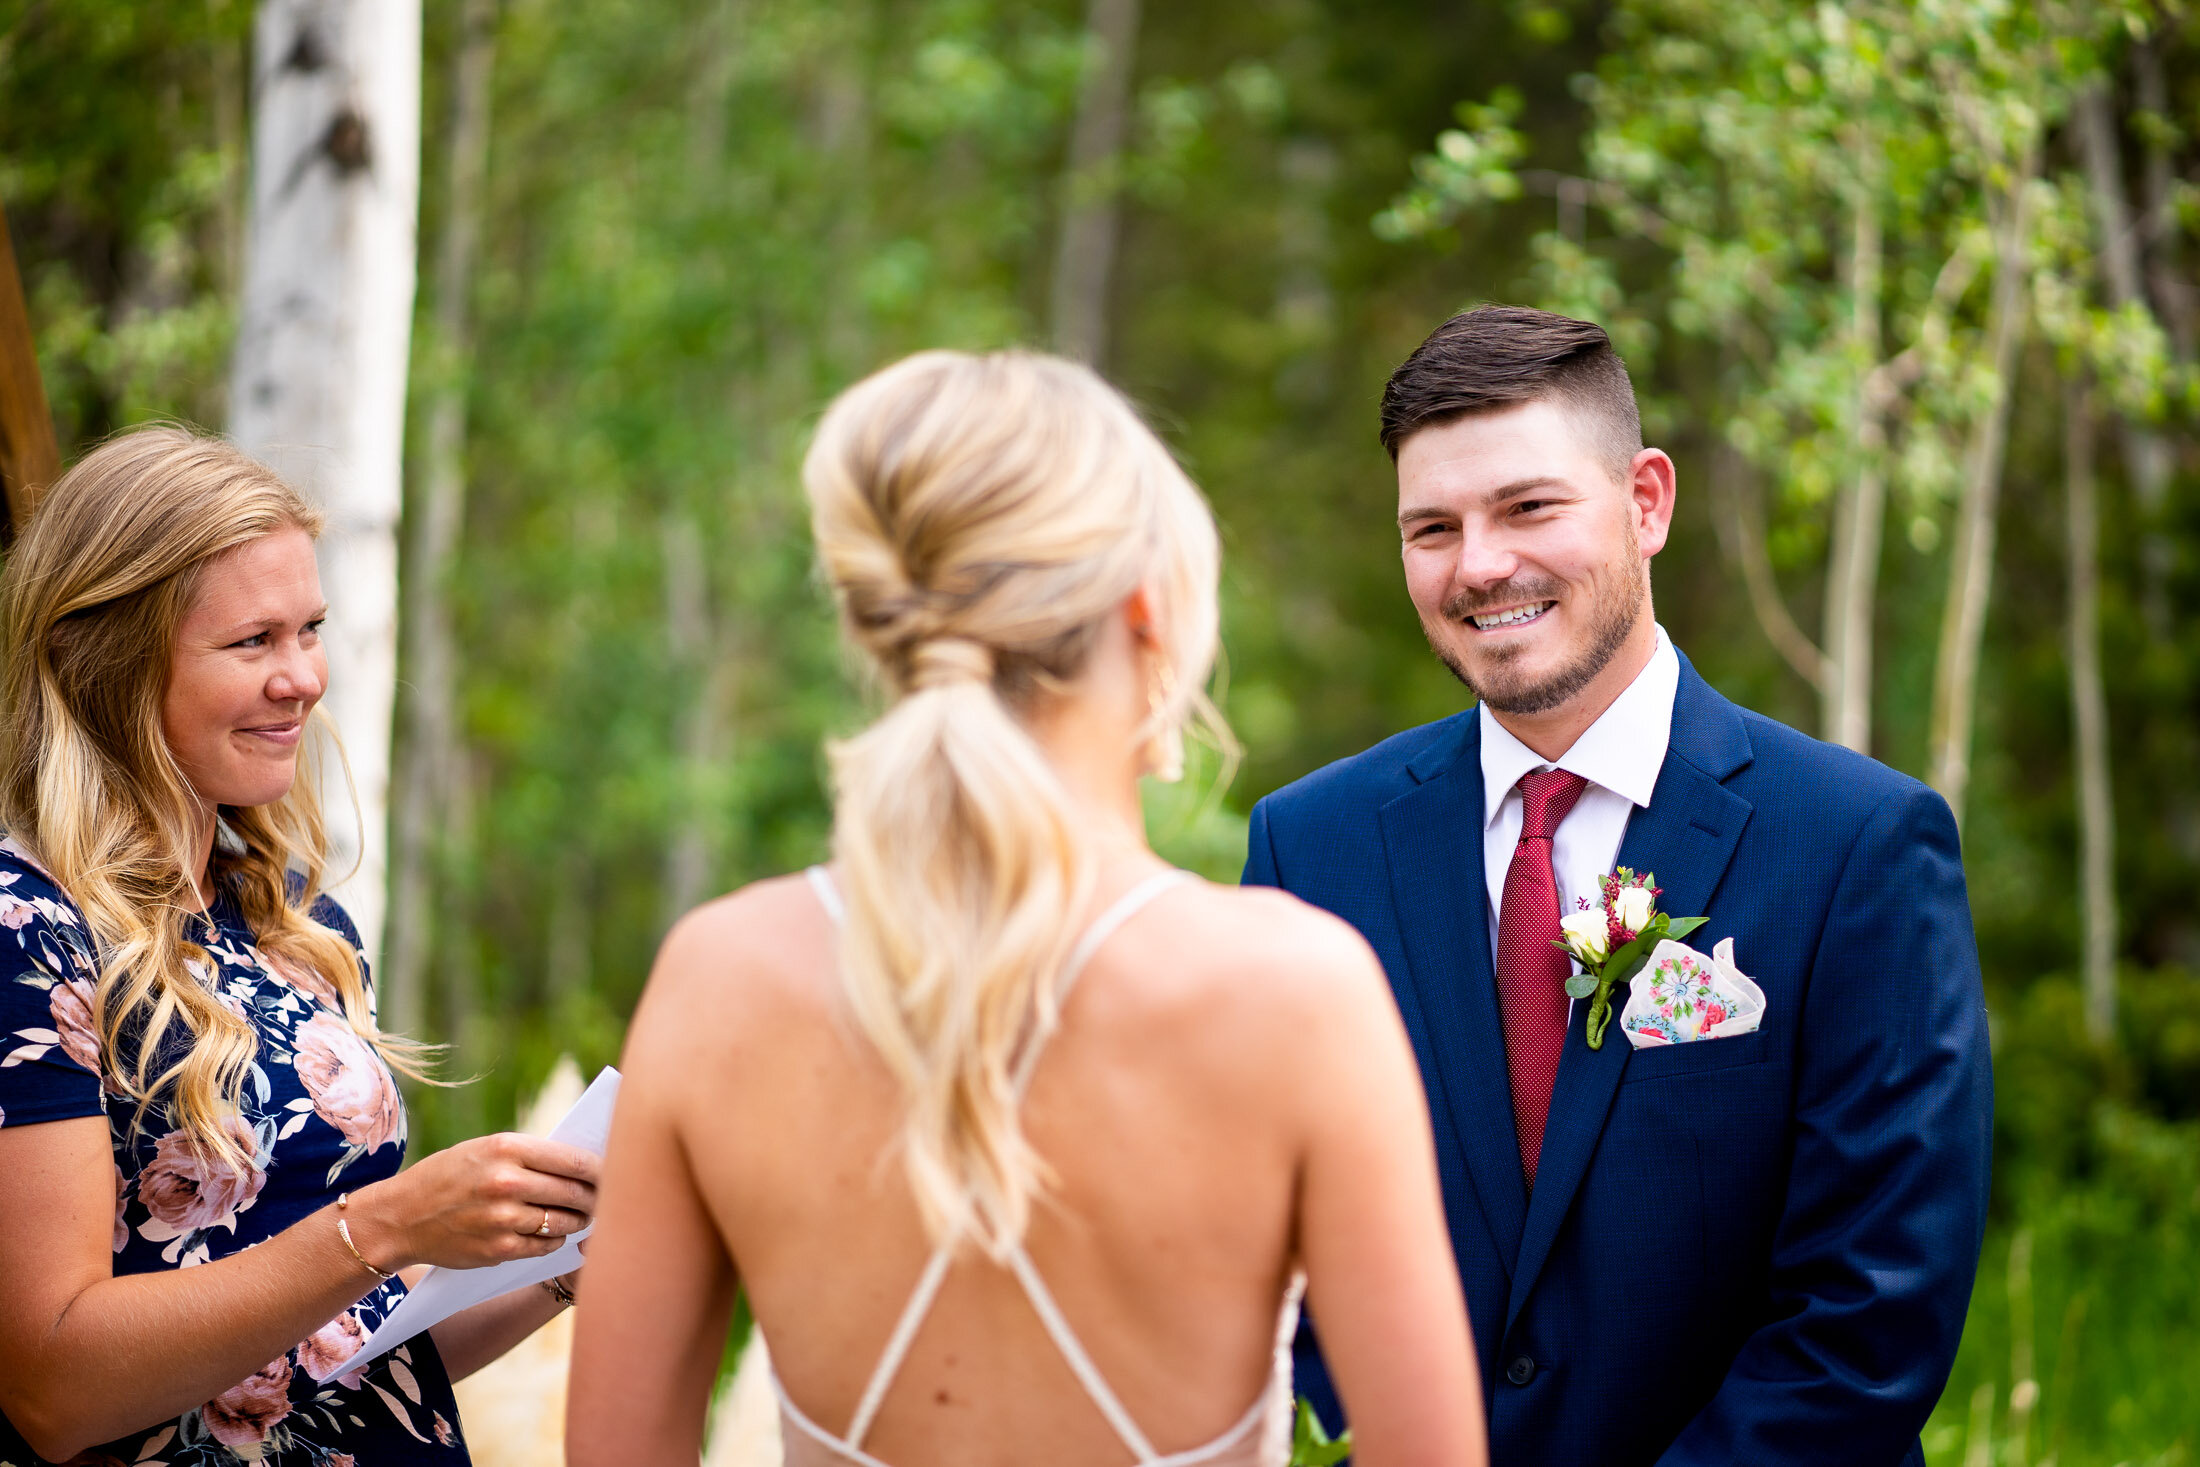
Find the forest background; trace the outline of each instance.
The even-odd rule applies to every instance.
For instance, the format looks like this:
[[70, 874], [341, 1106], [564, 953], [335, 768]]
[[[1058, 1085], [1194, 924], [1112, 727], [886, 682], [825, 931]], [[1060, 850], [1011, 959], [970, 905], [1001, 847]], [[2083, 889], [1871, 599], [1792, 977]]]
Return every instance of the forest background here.
[[[822, 403], [861, 372], [921, 345], [1052, 344], [1095, 361], [1139, 401], [1214, 501], [1226, 540], [1224, 707], [1249, 752], [1233, 783], [1155, 791], [1155, 835], [1172, 857], [1234, 880], [1250, 803], [1286, 780], [1467, 701], [1425, 649], [1397, 576], [1392, 482], [1373, 416], [1386, 372], [1446, 313], [1479, 299], [1545, 304], [1605, 322], [1634, 369], [1648, 432], [1681, 466], [1680, 519], [1656, 570], [1660, 618], [1712, 683], [1741, 702], [1931, 780], [1959, 806], [1997, 1054], [1996, 1185], [1991, 1240], [1957, 1372], [1925, 1438], [1933, 1463], [2190, 1463], [2200, 1441], [2200, 769], [2200, 388], [2198, 68], [2183, 9], [2130, 2], [1525, 0], [1469, 6], [1366, 0], [1139, 8], [1135, 0], [425, 0], [420, 298], [413, 347], [386, 1020], [450, 1045], [461, 1088], [412, 1091], [418, 1147], [508, 1124], [562, 1051], [607, 1064], [669, 920], [709, 894], [819, 858], [827, 835], [819, 742], [865, 716], [811, 566], [795, 466]], [[246, 0], [0, 0], [0, 184], [64, 456], [154, 416], [222, 428], [244, 267], [252, 12]]]

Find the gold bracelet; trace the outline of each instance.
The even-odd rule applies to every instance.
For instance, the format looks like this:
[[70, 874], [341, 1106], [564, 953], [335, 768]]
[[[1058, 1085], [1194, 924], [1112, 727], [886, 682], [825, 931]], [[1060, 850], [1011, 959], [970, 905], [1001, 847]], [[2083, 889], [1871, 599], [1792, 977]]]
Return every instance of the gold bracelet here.
[[[384, 1283], [397, 1278], [396, 1273], [383, 1270], [367, 1259], [357, 1246], [351, 1235], [346, 1218], [339, 1216], [337, 1223], [338, 1234], [347, 1248], [359, 1263]], [[348, 1206], [348, 1192], [339, 1195], [337, 1206], [340, 1213]]]

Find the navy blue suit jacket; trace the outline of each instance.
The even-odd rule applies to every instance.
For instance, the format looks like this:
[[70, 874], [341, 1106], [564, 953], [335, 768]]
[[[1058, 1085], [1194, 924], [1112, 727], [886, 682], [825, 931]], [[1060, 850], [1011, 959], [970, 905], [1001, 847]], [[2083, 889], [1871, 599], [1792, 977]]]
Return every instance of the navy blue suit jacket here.
[[[1479, 720], [1472, 711], [1402, 734], [1268, 796], [1252, 813], [1246, 882], [1279, 886], [1352, 922], [1381, 958], [1412, 1040], [1431, 1111], [1449, 1229], [1481, 1363], [1496, 1467], [1921, 1463], [1918, 1434], [1952, 1366], [1980, 1251], [1988, 1187], [1992, 1081], [1981, 983], [1954, 822], [1944, 801], [1917, 781], [1737, 707], [1712, 690], [1683, 658], [1669, 751], [1648, 807], [1634, 811], [1617, 862], [1657, 876], [1663, 911], [1708, 917], [1692, 945], [1734, 937], [1736, 962], [1767, 994], [1757, 1033], [1635, 1052], [1615, 1023], [1597, 1052], [1582, 1037], [1587, 1003], [1574, 1004], [1532, 1199], [1521, 1176], [1488, 930]], [[1336, 1422], [1337, 1405], [1310, 1329], [1299, 1340], [1299, 1386]]]

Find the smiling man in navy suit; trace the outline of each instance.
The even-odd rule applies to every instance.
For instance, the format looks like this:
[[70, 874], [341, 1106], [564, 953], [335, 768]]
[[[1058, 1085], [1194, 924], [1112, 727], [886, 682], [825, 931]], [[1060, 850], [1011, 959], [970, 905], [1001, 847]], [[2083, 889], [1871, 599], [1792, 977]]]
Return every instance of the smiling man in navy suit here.
[[[1353, 922], [1381, 956], [1412, 1038], [1431, 1109], [1453, 1245], [1484, 1367], [1493, 1459], [1500, 1467], [1923, 1463], [1918, 1434], [1951, 1369], [1979, 1256], [1988, 1189], [1991, 1079], [1981, 984], [1954, 823], [1944, 801], [1916, 781], [1731, 704], [1708, 686], [1655, 622], [1649, 573], [1675, 509], [1676, 467], [1644, 445], [1626, 368], [1599, 327], [1538, 311], [1484, 306], [1441, 325], [1392, 376], [1382, 399], [1382, 440], [1396, 461], [1404, 579], [1433, 650], [1478, 698], [1478, 708], [1390, 739], [1268, 796], [1253, 812], [1246, 881], [1283, 887]], [[1662, 911], [1709, 919], [1690, 939], [1705, 952], [1723, 938], [1766, 1002], [1756, 1031], [1643, 1048], [1615, 1022], [1595, 1049], [1583, 1032], [1589, 1003], [1568, 1001], [1557, 926], [1619, 864], [1656, 876]], [[1312, 1327], [1299, 1340], [1299, 1388], [1337, 1420]]]

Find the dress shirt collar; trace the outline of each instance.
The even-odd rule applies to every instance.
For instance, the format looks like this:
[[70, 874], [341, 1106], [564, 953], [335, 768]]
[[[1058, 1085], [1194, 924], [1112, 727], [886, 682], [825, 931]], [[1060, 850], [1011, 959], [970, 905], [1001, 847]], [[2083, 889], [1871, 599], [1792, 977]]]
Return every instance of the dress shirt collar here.
[[1486, 704], [1480, 706], [1481, 760], [1486, 795], [1485, 828], [1495, 822], [1506, 797], [1526, 773], [1548, 766], [1570, 771], [1643, 807], [1648, 806], [1669, 745], [1673, 710], [1679, 681], [1679, 659], [1664, 629], [1658, 625], [1655, 651], [1644, 669], [1554, 765], [1521, 742], [1498, 722]]

